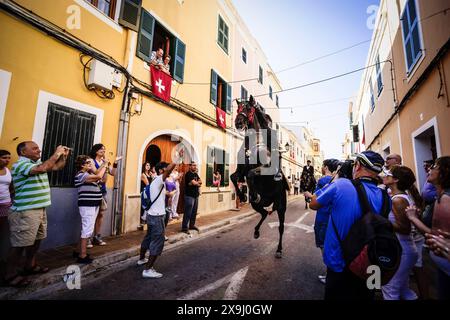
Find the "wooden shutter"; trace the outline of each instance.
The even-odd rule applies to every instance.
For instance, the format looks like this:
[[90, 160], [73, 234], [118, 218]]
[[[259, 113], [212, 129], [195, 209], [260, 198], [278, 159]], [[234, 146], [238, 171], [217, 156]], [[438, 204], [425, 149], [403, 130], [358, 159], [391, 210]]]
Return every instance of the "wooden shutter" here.
[[206, 178], [206, 186], [209, 187], [213, 185], [213, 180], [214, 160], [214, 148], [208, 147], [207, 150], [207, 159]]
[[231, 85], [227, 84], [226, 85], [226, 112], [230, 114], [231, 114], [232, 108], [232, 90]]
[[211, 70], [211, 80], [210, 97], [210, 101], [215, 107], [217, 103], [217, 91], [218, 77], [216, 72], [212, 69]]
[[82, 154], [87, 155], [93, 145], [95, 130], [96, 116], [88, 113], [51, 103], [49, 103], [42, 153], [43, 162], [51, 156], [58, 145], [64, 145], [73, 148], [65, 167], [61, 170], [56, 172], [49, 172], [49, 178], [50, 186], [55, 187], [73, 187], [73, 181], [75, 173], [74, 163], [77, 156]]
[[154, 32], [155, 23], [155, 19], [143, 8], [140, 21], [140, 26], [138, 38], [137, 52], [137, 56], [147, 62], [150, 62], [151, 56], [152, 45]]
[[228, 186], [229, 184], [229, 177], [230, 173], [229, 172], [230, 154], [227, 152], [225, 152], [225, 159], [224, 172], [222, 180], [224, 186]]
[[173, 78], [179, 82], [179, 83], [183, 83], [184, 76], [185, 56], [186, 50], [186, 46], [181, 40], [177, 39], [175, 41], [175, 52], [174, 67]]
[[139, 26], [141, 11], [142, 0], [122, 0], [122, 4], [118, 21], [121, 25], [126, 27], [137, 32], [139, 31]]

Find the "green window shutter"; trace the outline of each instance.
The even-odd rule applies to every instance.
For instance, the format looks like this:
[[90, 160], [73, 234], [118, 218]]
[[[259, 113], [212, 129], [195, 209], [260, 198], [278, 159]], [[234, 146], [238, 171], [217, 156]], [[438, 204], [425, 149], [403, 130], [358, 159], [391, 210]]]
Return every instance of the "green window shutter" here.
[[212, 69], [211, 70], [211, 80], [210, 97], [210, 101], [215, 107], [217, 103], [217, 89], [218, 77], [216, 72]]
[[141, 16], [139, 33], [138, 38], [137, 52], [137, 56], [147, 62], [150, 62], [153, 38], [154, 33], [155, 21], [154, 17], [150, 15], [150, 13], [143, 9]]
[[229, 167], [230, 157], [229, 153], [225, 152], [225, 159], [224, 172], [222, 182], [224, 186], [229, 186]]
[[210, 147], [208, 147], [207, 150], [207, 159], [206, 178], [206, 186], [209, 187], [213, 185], [213, 180], [214, 160], [214, 149]]
[[231, 85], [227, 84], [226, 85], [226, 112], [230, 114], [231, 114], [232, 108], [232, 89]]
[[184, 75], [185, 58], [186, 50], [186, 46], [181, 40], [177, 39], [176, 38], [175, 45], [175, 54], [174, 67], [173, 78], [179, 82], [179, 83], [183, 83]]
[[214, 148], [214, 159], [216, 164], [219, 165], [219, 166], [224, 164], [224, 157], [223, 150], [216, 148]]
[[119, 24], [137, 32], [139, 31], [139, 23], [140, 19], [141, 11], [142, 0], [123, 0], [119, 18], [118, 20]]

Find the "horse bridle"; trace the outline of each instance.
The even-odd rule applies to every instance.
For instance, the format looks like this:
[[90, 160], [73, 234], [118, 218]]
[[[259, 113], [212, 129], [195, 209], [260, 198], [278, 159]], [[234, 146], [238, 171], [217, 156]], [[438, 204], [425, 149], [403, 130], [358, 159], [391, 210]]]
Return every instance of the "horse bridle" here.
[[[246, 118], [249, 124], [252, 123], [253, 123], [256, 110], [257, 109], [253, 106], [248, 107], [248, 103], [240, 103], [239, 106], [237, 114], [242, 116]], [[250, 108], [250, 110], [248, 113], [248, 114], [243, 110], [246, 109], [247, 109]]]

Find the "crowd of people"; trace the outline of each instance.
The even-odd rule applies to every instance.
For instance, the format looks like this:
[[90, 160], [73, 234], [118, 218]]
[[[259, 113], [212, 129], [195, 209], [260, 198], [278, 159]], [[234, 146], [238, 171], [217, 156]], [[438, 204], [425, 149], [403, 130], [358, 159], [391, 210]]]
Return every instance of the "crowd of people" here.
[[[318, 275], [318, 280], [325, 284], [325, 299], [374, 299], [374, 291], [369, 289], [365, 281], [354, 274], [344, 259], [342, 242], [362, 215], [363, 206], [354, 184], [357, 180], [362, 185], [371, 210], [389, 220], [401, 249], [400, 261], [395, 273], [380, 289], [385, 300], [410, 300], [430, 298], [429, 285], [433, 276], [425, 267], [425, 263], [432, 263], [436, 271], [439, 299], [450, 299], [450, 157], [446, 156], [423, 162], [427, 179], [419, 194], [413, 171], [402, 164], [402, 158], [395, 153], [384, 159], [374, 151], [364, 151], [356, 156], [355, 160], [340, 161], [335, 159], [327, 159], [323, 161], [321, 178], [316, 182], [310, 161], [305, 165], [300, 181], [293, 183], [304, 194], [306, 206], [317, 211], [314, 227], [316, 245], [321, 251], [327, 274]], [[48, 268], [39, 264], [35, 259], [41, 243], [47, 236], [47, 223], [46, 208], [51, 205], [51, 197], [48, 172], [64, 169], [72, 149], [59, 145], [48, 159], [41, 161], [41, 150], [34, 141], [25, 141], [18, 144], [17, 149], [18, 160], [10, 166], [11, 154], [6, 150], [0, 150], [0, 251], [4, 269], [3, 281], [7, 286], [21, 287], [29, 285], [28, 276], [49, 272]], [[180, 182], [184, 183], [184, 206], [181, 232], [188, 234], [193, 230], [199, 231], [196, 222], [201, 183], [196, 162], [189, 163], [189, 170], [184, 174], [177, 169], [183, 158], [182, 149], [172, 164], [161, 162], [153, 167], [148, 161], [143, 165], [141, 179], [141, 191], [148, 201], [142, 203], [140, 217], [141, 228], [147, 224], [147, 231], [142, 243], [138, 265], [145, 265], [142, 276], [146, 278], [158, 278], [163, 275], [154, 269], [154, 263], [161, 254], [166, 240], [165, 230], [170, 219], [179, 219], [178, 211], [180, 194]], [[95, 245], [102, 246], [107, 245], [101, 235], [102, 221], [108, 205], [106, 183], [109, 176], [114, 176], [122, 157], [116, 157], [112, 164], [106, 157], [106, 147], [102, 144], [95, 144], [88, 155], [78, 155], [75, 160], [74, 184], [78, 191], [78, 206], [81, 222], [80, 240], [77, 247], [73, 252], [73, 257], [78, 264], [90, 264], [93, 260], [87, 250]], [[215, 171], [212, 184], [220, 191], [221, 175]], [[417, 282], [417, 291], [411, 289], [411, 274]], [[246, 189], [245, 181], [240, 181], [239, 188]], [[237, 202], [237, 210], [241, 204]]]
[[[59, 171], [65, 167], [71, 152], [70, 148], [60, 145], [47, 160], [41, 162], [41, 151], [38, 145], [32, 141], [25, 141], [18, 144], [16, 151], [19, 159], [8, 169], [11, 159], [11, 153], [6, 150], [0, 150], [0, 199], [1, 233], [2, 283], [9, 286], [20, 287], [29, 285], [28, 276], [48, 272], [50, 268], [37, 264], [36, 255], [39, 250], [41, 242], [47, 237], [47, 217], [46, 210], [51, 204], [51, 196], [48, 173], [54, 171]], [[86, 264], [93, 261], [86, 250], [96, 245], [102, 246], [106, 245], [101, 236], [101, 229], [103, 220], [107, 207], [107, 194], [106, 183], [109, 175], [114, 176], [121, 157], [117, 157], [113, 163], [106, 159], [106, 147], [102, 144], [95, 144], [91, 149], [88, 155], [79, 155], [75, 160], [75, 174], [73, 182], [78, 191], [78, 197], [77, 201], [81, 223], [80, 239], [77, 249], [73, 251], [73, 257], [77, 263]], [[22, 255], [26, 257], [23, 265], [22, 261]]]
[[[314, 226], [316, 245], [321, 251], [327, 274], [318, 276], [319, 281], [325, 284], [325, 299], [334, 300], [347, 300], [374, 299], [375, 292], [367, 286], [366, 280], [356, 275], [345, 260], [343, 250], [343, 241], [362, 216], [362, 205], [353, 182], [358, 181], [363, 185], [367, 199], [372, 211], [389, 220], [401, 248], [400, 261], [396, 270], [388, 282], [380, 288], [384, 300], [413, 300], [430, 298], [430, 283], [437, 283], [437, 294], [439, 299], [450, 299], [450, 157], [446, 156], [424, 162], [424, 169], [428, 177], [420, 194], [416, 186], [416, 177], [411, 169], [403, 165], [401, 155], [392, 154], [383, 159], [377, 152], [365, 151], [356, 156], [355, 160], [340, 161], [335, 159], [328, 159], [323, 162], [322, 171], [323, 177], [319, 179], [314, 192], [302, 190], [312, 210], [317, 210]], [[416, 291], [410, 288], [412, 274], [418, 287]], [[430, 259], [424, 259], [424, 252], [429, 252]], [[428, 268], [424, 268], [425, 263], [432, 263]], [[436, 270], [435, 274], [430, 274], [429, 270]]]

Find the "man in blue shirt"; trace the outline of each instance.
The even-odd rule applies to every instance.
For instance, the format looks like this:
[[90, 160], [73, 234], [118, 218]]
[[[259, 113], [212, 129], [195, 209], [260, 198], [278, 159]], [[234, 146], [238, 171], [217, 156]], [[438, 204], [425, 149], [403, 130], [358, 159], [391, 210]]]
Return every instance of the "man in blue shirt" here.
[[[339, 299], [350, 300], [373, 299], [375, 293], [368, 289], [365, 281], [359, 278], [346, 268], [339, 240], [336, 234], [335, 229], [331, 227], [327, 229], [324, 248], [324, 261], [327, 266], [327, 273], [325, 293], [325, 300], [332, 300]], [[344, 239], [352, 226], [362, 215], [361, 206], [359, 202], [357, 191], [349, 179], [339, 179], [334, 182], [318, 197], [314, 196], [310, 205], [311, 209], [317, 210], [323, 207], [331, 206], [331, 215], [339, 235], [340, 239]], [[366, 191], [368, 200], [375, 213], [380, 213], [382, 208], [383, 198], [382, 190], [377, 187], [377, 176], [382, 170], [384, 160], [379, 154], [372, 151], [365, 151], [357, 155], [353, 169], [353, 179], [360, 179]]]
[[[315, 242], [317, 247], [321, 250], [323, 256], [323, 251], [326, 232], [328, 224], [331, 207], [327, 206], [319, 209], [316, 214], [314, 226], [315, 238]], [[339, 162], [337, 159], [327, 159], [323, 161], [322, 168], [322, 177], [318, 181], [314, 194], [317, 196], [324, 192], [325, 188], [329, 185], [333, 178], [333, 174], [337, 169]], [[318, 277], [320, 282], [325, 283], [326, 275], [319, 275]], [[305, 197], [312, 198], [312, 196], [309, 192], [305, 192]]]

